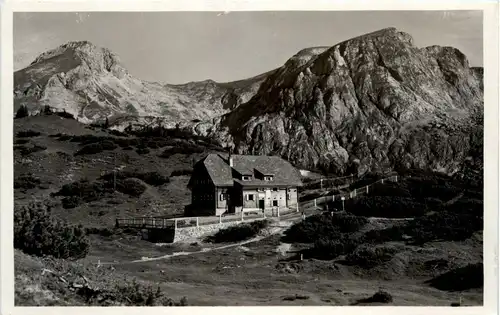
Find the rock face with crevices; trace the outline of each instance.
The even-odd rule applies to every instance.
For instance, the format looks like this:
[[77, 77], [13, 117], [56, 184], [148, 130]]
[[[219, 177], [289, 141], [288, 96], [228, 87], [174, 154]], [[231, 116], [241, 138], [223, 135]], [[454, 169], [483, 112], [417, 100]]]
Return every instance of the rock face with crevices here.
[[305, 58], [303, 52], [291, 58], [281, 67], [268, 76], [252, 99], [219, 118], [210, 124], [199, 124], [193, 128], [197, 132], [214, 136], [240, 154], [256, 154], [279, 155], [306, 169], [319, 169], [341, 174], [353, 172], [380, 171], [414, 168], [453, 173], [457, 171], [464, 160], [470, 157], [472, 147], [478, 148], [477, 141], [483, 142], [470, 134], [482, 130], [483, 95], [482, 68], [470, 68], [466, 56], [455, 48], [434, 46], [419, 48], [414, 45], [411, 36], [392, 28], [388, 28], [343, 42]]

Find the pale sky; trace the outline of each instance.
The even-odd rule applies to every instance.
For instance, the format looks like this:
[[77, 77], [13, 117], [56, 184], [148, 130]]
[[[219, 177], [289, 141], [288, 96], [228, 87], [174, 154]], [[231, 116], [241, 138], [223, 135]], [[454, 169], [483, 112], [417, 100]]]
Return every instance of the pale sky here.
[[482, 66], [483, 60], [482, 11], [343, 11], [277, 11], [273, 12], [150, 12], [144, 13], [106, 12], [84, 13], [67, 12], [47, 13], [14, 13], [14, 69], [19, 70], [27, 66], [41, 53], [70, 41], [87, 40], [98, 46], [106, 47], [117, 54], [130, 73], [140, 79], [174, 84], [209, 79], [221, 82], [243, 79], [271, 70], [284, 64], [286, 60], [303, 48], [318, 46], [332, 46], [346, 39], [388, 27], [395, 27], [412, 35], [415, 44], [420, 47], [432, 45], [452, 46], [461, 50], [468, 58], [471, 66]]

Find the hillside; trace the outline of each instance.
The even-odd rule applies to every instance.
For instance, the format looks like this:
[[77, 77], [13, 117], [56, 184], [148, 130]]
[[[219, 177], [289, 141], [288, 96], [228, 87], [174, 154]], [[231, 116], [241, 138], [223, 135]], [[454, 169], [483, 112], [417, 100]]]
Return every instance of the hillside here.
[[483, 107], [482, 68], [470, 68], [466, 57], [455, 48], [434, 46], [421, 48], [415, 46], [410, 35], [389, 28], [348, 40], [329, 48], [319, 48], [315, 54], [299, 53], [267, 77], [251, 100], [219, 118], [214, 125], [200, 123], [194, 129], [197, 133], [215, 135], [224, 145], [233, 146], [238, 153], [269, 154], [278, 154], [307, 169], [317, 168], [336, 173], [349, 173], [404, 168], [419, 168], [452, 173], [459, 169], [462, 162], [470, 155], [469, 148], [478, 144], [468, 135], [484, 127], [477, 124], [475, 118], [482, 115]]
[[43, 105], [48, 105], [59, 110], [65, 110], [86, 123], [94, 122], [110, 116], [130, 117], [153, 116], [162, 117], [163, 123], [172, 125], [180, 121], [190, 121], [194, 119], [205, 120], [222, 114], [251, 98], [267, 74], [236, 82], [220, 84], [210, 80], [179, 85], [172, 85], [143, 81], [130, 75], [121, 62], [117, 55], [105, 48], [97, 47], [88, 41], [68, 43], [40, 55], [27, 68], [14, 72], [14, 110], [25, 104], [34, 113]]

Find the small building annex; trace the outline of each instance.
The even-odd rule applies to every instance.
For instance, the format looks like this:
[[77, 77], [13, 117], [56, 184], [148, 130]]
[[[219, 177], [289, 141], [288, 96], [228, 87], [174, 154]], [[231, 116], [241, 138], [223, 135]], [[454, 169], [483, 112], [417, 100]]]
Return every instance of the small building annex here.
[[206, 216], [237, 213], [244, 211], [270, 211], [277, 208], [281, 210], [288, 208], [298, 211], [298, 194], [296, 189], [302, 185], [299, 171], [287, 161], [277, 156], [232, 155], [216, 154], [209, 154], [194, 165], [193, 172], [188, 186], [192, 194], [191, 204], [186, 209], [186, 216]]

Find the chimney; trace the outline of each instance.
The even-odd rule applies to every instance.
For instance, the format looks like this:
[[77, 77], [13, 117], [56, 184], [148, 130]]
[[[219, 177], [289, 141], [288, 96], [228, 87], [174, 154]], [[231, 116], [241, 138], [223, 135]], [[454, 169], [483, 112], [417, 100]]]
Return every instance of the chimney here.
[[233, 167], [233, 160], [232, 153], [232, 149], [229, 150], [229, 155], [228, 160], [230, 168], [231, 167]]

